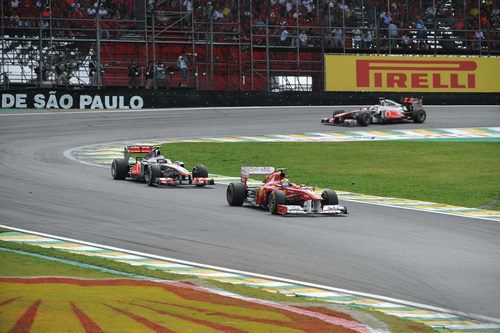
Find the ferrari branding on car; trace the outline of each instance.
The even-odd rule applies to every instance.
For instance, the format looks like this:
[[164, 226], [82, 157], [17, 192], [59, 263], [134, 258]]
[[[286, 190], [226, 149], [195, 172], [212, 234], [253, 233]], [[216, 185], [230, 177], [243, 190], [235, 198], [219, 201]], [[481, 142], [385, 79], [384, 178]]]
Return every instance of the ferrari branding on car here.
[[[230, 183], [226, 192], [226, 197], [227, 201], [230, 206], [241, 206], [245, 203], [250, 205], [264, 208], [269, 210], [273, 214], [347, 214], [347, 210], [344, 206], [338, 205], [338, 198], [336, 192], [332, 190], [325, 190], [320, 194], [315, 192], [313, 187], [291, 183], [286, 176], [285, 169], [280, 169], [276, 170], [272, 167], [241, 167], [241, 182], [234, 183]], [[266, 175], [262, 186], [252, 187], [247, 184], [249, 175], [255, 175]], [[336, 209], [328, 208], [335, 205]]]
[[432, 61], [424, 60], [420, 61], [408, 60], [356, 60], [356, 87], [417, 88], [475, 88], [475, 83], [476, 77], [475, 73], [477, 66], [476, 61]]

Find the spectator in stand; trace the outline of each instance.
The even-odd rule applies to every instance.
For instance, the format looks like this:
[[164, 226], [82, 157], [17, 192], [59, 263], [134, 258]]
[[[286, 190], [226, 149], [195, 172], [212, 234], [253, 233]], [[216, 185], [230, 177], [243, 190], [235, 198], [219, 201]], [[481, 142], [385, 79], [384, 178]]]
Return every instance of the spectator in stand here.
[[177, 64], [178, 67], [181, 75], [181, 81], [180, 81], [178, 86], [181, 87], [186, 87], [187, 73], [188, 66], [187, 62], [187, 58], [183, 55], [185, 54], [181, 54], [178, 59]]
[[224, 17], [224, 16], [222, 12], [223, 8], [222, 8], [221, 4], [218, 4], [215, 9], [214, 12], [214, 21], [219, 21], [223, 19]]
[[427, 35], [427, 29], [423, 21], [420, 16], [416, 16], [417, 22], [416, 21], [417, 34], [417, 38], [419, 50], [421, 48], [427, 49], [427, 44], [425, 40]]
[[280, 45], [283, 46], [289, 46], [290, 44], [289, 37], [289, 33], [286, 27], [282, 29], [280, 37]]
[[319, 34], [311, 27], [307, 30], [308, 42], [308, 46], [311, 47], [321, 47], [321, 39]]
[[90, 85], [93, 87], [97, 86], [97, 63], [95, 55], [93, 55], [92, 54], [91, 59], [89, 62], [89, 71]]
[[404, 33], [401, 39], [402, 41], [402, 48], [406, 50], [408, 50], [410, 47], [410, 39], [408, 35], [408, 34]]
[[484, 36], [484, 35], [483, 31], [479, 30], [476, 30], [474, 33], [474, 41], [472, 47], [473, 50], [480, 50], [482, 47], [482, 43]]
[[138, 89], [139, 87], [139, 71], [137, 63], [132, 60], [131, 61], [128, 68], [129, 84], [129, 88], [133, 88]]
[[325, 29], [324, 37], [325, 47], [326, 48], [333, 48], [334, 46], [332, 33], [333, 32], [328, 29]]
[[[38, 62], [38, 64], [35, 68], [34, 70], [36, 75], [36, 80], [35, 84], [37, 88], [38, 87], [40, 86], [40, 81], [44, 82], [48, 81], [48, 78], [46, 66], [43, 66], [42, 73], [42, 75], [40, 73], [40, 62]], [[41, 77], [39, 76], [41, 75]]]
[[159, 62], [156, 67], [156, 74], [157, 88], [160, 89], [166, 89], [167, 87], [167, 85], [165, 73], [166, 69], [164, 65]]
[[361, 30], [359, 28], [355, 28], [352, 30], [353, 38], [353, 48], [359, 49], [360, 47], [361, 49], [362, 38], [361, 34]]
[[56, 86], [60, 86], [62, 83], [67, 89], [68, 85], [68, 77], [67, 66], [65, 62], [61, 60], [56, 64], [55, 68], [56, 74]]
[[392, 48], [396, 48], [399, 46], [398, 39], [398, 29], [397, 25], [393, 22], [390, 22], [388, 27], [389, 43], [389, 47]]
[[384, 12], [380, 13], [379, 27], [382, 29], [389, 27], [389, 23], [391, 23], [392, 19], [391, 15], [389, 12], [383, 11]]
[[19, 4], [19, 0], [11, 0], [11, 7], [13, 11], [14, 9], [14, 11], [18, 8], [20, 3]]
[[185, 10], [186, 14], [184, 17], [186, 21], [187, 25], [191, 23], [191, 15], [193, 10], [193, 6], [191, 0], [184, 0], [183, 3], [183, 9]]
[[334, 30], [334, 39], [335, 47], [338, 48], [344, 48], [344, 39], [343, 32], [341, 28], [336, 28], [338, 29], [333, 29], [332, 32], [332, 34]]
[[298, 37], [299, 45], [301, 47], [307, 47], [308, 45], [308, 36], [305, 29], [302, 29], [301, 32]]
[[366, 34], [364, 40], [364, 48], [371, 49], [373, 45], [373, 41], [375, 33], [372, 29], [368, 29], [366, 32]]
[[149, 89], [152, 87], [154, 79], [154, 76], [155, 70], [153, 61], [149, 61], [146, 70], [145, 76], [146, 80], [145, 89]]

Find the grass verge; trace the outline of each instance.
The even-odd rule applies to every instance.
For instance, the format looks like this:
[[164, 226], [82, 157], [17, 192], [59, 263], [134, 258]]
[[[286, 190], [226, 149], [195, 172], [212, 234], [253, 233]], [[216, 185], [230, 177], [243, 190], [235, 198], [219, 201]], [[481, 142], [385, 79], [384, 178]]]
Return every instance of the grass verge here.
[[[270, 166], [287, 168], [290, 180], [295, 183], [358, 193], [419, 200], [468, 207], [478, 207], [500, 198], [500, 142], [432, 142], [410, 141], [379, 141], [373, 142], [311, 143], [185, 143], [167, 144], [162, 147], [163, 154], [173, 160], [183, 160], [189, 168], [199, 163], [205, 164], [210, 173], [239, 177], [241, 166]], [[496, 205], [492, 209], [500, 210], [500, 205]]]
[[[379, 321], [392, 332], [436, 332], [431, 328], [424, 325], [373, 311], [311, 300], [272, 293], [256, 288], [238, 285], [229, 284], [211, 280], [192, 278], [150, 269], [132, 266], [110, 260], [68, 253], [60, 250], [4, 241], [0, 241], [0, 247], [28, 252], [61, 259], [69, 260], [134, 274], [153, 277], [166, 280], [184, 280], [199, 285], [223, 290], [244, 296], [281, 303], [291, 304], [308, 308], [314, 311], [323, 311], [314, 309], [326, 308], [337, 313], [353, 317], [364, 322], [372, 323]], [[97, 279], [104, 278], [117, 278], [124, 277], [113, 274], [104, 273], [87, 268], [75, 266], [20, 254], [0, 251], [0, 267], [2, 267], [2, 276], [6, 277], [11, 276], [21, 277], [36, 276], [62, 276]], [[0, 228], [0, 232], [11, 231], [8, 229]]]

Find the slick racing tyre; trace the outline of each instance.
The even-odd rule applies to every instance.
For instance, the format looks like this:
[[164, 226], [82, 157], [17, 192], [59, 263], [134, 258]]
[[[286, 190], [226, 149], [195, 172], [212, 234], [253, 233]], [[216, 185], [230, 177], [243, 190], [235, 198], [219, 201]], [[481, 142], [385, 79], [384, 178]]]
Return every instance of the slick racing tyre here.
[[422, 123], [425, 121], [426, 117], [426, 112], [422, 109], [417, 109], [412, 111], [411, 116], [412, 120], [416, 123]]
[[199, 164], [195, 166], [192, 171], [192, 176], [195, 177], [204, 177], [204, 178], [208, 177], [208, 172], [206, 166], [202, 164]]
[[269, 204], [268, 208], [271, 213], [274, 214], [278, 214], [278, 206], [281, 205], [285, 204], [286, 198], [285, 194], [283, 191], [279, 190], [275, 190], [271, 192], [269, 199]]
[[159, 166], [155, 165], [149, 165], [151, 166], [147, 167], [144, 173], [144, 179], [146, 183], [150, 186], [155, 185], [156, 183], [156, 178], [162, 177], [161, 176], [161, 170]]
[[321, 193], [323, 199], [321, 203], [322, 203], [322, 206], [327, 205], [338, 205], [338, 197], [335, 191], [333, 190], [326, 190]]
[[129, 171], [129, 167], [128, 162], [124, 159], [114, 159], [111, 166], [111, 174], [114, 180], [122, 180], [126, 179], [127, 176]]
[[226, 195], [227, 201], [230, 206], [242, 206], [247, 196], [247, 191], [244, 184], [240, 182], [241, 183], [230, 183], [228, 187], [227, 188]]
[[361, 112], [357, 117], [357, 119], [358, 125], [363, 126], [368, 126], [371, 122], [371, 116], [369, 112]]

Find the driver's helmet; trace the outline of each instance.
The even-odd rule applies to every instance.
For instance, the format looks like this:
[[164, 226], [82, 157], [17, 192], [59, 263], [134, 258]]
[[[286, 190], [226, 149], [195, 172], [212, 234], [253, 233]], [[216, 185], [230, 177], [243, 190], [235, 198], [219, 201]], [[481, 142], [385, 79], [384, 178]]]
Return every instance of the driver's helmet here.
[[153, 148], [153, 155], [154, 157], [158, 157], [161, 156], [161, 152], [159, 148], [155, 148], [154, 150]]
[[283, 178], [281, 181], [281, 186], [285, 187], [289, 187], [290, 184], [288, 178]]

